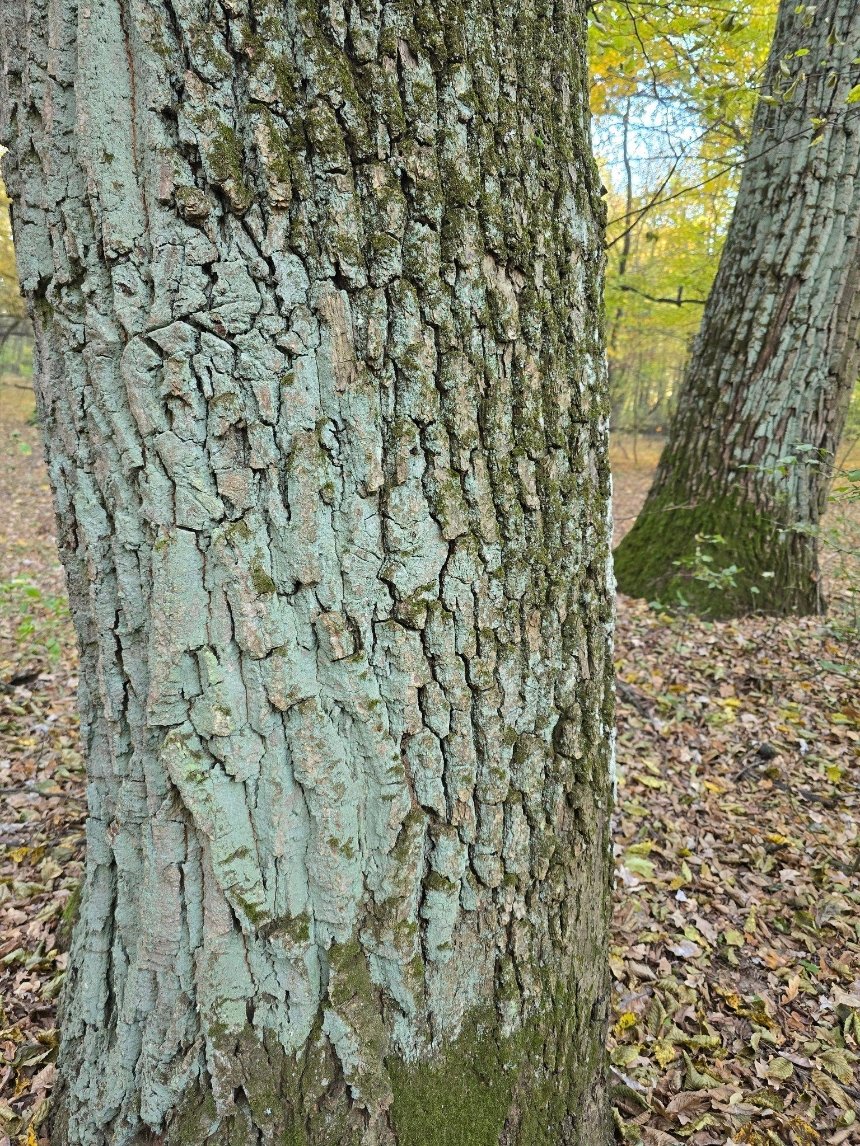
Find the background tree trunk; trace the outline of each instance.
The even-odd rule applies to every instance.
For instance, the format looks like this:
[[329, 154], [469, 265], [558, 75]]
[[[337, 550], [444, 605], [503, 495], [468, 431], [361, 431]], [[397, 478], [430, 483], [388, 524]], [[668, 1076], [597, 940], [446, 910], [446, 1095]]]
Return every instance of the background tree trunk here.
[[607, 1132], [603, 1064], [612, 703], [605, 383], [600, 324], [602, 210], [588, 143], [584, 3], [360, 0], [311, 4], [289, 0], [5, 0], [2, 7], [4, 141], [21, 277], [37, 329], [39, 402], [81, 656], [81, 711], [89, 765], [88, 867], [65, 993], [54, 1141], [62, 1145], [267, 1143], [516, 1146], [605, 1143]]
[[[730, 229], [655, 482], [638, 520], [615, 552], [618, 587], [628, 594], [671, 601], [678, 589], [695, 607], [712, 614], [733, 614], [759, 608], [775, 613], [814, 612], [821, 610], [816, 537], [850, 394], [859, 374], [858, 327], [860, 320], [860, 107], [846, 98], [860, 78], [856, 57], [860, 34], [860, 8], [854, 0], [826, 0], [811, 10], [783, 0], [768, 66], [765, 95], [757, 109], [748, 156]], [[726, 543], [701, 545], [716, 570], [737, 564], [736, 585], [713, 588], [676, 563], [694, 560], [697, 535], [722, 535]]]

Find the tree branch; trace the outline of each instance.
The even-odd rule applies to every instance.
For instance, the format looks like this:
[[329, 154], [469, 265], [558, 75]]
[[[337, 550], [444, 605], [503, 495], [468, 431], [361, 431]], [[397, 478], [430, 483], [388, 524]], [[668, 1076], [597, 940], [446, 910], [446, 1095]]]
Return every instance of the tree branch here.
[[682, 297], [683, 287], [679, 286], [676, 298], [655, 296], [651, 295], [632, 286], [625, 284], [621, 284], [616, 288], [622, 291], [634, 293], [650, 301], [658, 303], [665, 303], [677, 306], [681, 306], [687, 304], [702, 305], [706, 305], [706, 300], [697, 299], [695, 298], [685, 299]]

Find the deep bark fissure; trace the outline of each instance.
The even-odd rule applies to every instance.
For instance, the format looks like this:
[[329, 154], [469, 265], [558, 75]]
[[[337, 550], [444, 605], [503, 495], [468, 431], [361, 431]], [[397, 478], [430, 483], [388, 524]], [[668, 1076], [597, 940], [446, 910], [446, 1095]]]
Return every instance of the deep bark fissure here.
[[130, 1143], [485, 1144], [599, 1144], [606, 1136], [603, 1048], [612, 716], [605, 389], [600, 306], [602, 208], [588, 144], [584, 8], [568, 4], [304, 3], [173, 0], [15, 0], [0, 17], [5, 74], [2, 110], [20, 275], [34, 315], [39, 356], [38, 395], [81, 655], [81, 713], [89, 767], [88, 869], [66, 986], [54, 1136], [64, 1146]]
[[[616, 569], [621, 590], [672, 602], [678, 590], [696, 607], [716, 615], [760, 609], [778, 613], [819, 611], [823, 606], [818, 574], [817, 537], [848, 402], [860, 368], [860, 117], [846, 95], [860, 79], [855, 50], [860, 38], [860, 11], [851, 0], [828, 0], [811, 14], [786, 0], [781, 6], [764, 85], [769, 101], [760, 101], [733, 218], [655, 481], [637, 523], [616, 551]], [[691, 561], [698, 535], [725, 537], [723, 544], [703, 543], [716, 568], [739, 565], [736, 584], [714, 589], [675, 563]], [[797, 48], [809, 48], [809, 54], [784, 63]], [[791, 77], [785, 79], [779, 65], [791, 67]]]

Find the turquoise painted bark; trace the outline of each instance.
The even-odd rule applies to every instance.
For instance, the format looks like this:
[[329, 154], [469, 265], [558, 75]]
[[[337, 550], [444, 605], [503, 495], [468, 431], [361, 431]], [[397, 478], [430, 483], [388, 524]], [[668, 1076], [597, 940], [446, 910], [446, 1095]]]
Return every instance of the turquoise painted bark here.
[[[777, 614], [821, 612], [824, 604], [819, 579], [817, 538], [850, 395], [860, 373], [860, 110], [848, 97], [859, 81], [860, 7], [855, 0], [824, 0], [813, 7], [782, 0], [765, 82], [732, 221], [655, 481], [636, 524], [616, 550], [616, 573], [621, 591], [674, 604], [680, 595], [703, 613], [726, 616], [759, 610]], [[734, 581], [711, 586], [695, 574], [697, 546], [717, 570], [738, 566]], [[723, 543], [696, 540], [721, 535]]]
[[236, 0], [4, 0], [2, 129], [22, 285], [32, 309], [38, 346], [38, 396], [81, 655], [81, 708], [89, 771], [88, 866], [66, 985], [53, 1139], [57, 1146], [261, 1144], [396, 1146], [594, 1146], [607, 1140], [604, 1070], [612, 705], [605, 380], [600, 319], [602, 204], [589, 151], [583, 3]]

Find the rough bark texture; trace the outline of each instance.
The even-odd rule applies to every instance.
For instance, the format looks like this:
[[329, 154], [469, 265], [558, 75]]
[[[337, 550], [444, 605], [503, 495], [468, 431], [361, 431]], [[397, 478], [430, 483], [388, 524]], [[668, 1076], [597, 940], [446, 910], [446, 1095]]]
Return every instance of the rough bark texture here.
[[612, 706], [605, 381], [600, 332], [601, 211], [588, 140], [583, 3], [537, 0], [329, 0], [2, 0], [4, 140], [21, 279], [36, 321], [39, 400], [81, 654], [81, 706], [89, 763], [88, 867], [65, 996], [54, 1135], [56, 1146], [224, 1143], [583, 1146], [607, 1141], [603, 1062]]
[[[768, 67], [766, 95], [757, 108], [750, 148], [730, 229], [655, 482], [638, 521], [616, 551], [617, 584], [626, 593], [671, 601], [679, 589], [690, 603], [711, 614], [731, 614], [759, 608], [779, 614], [821, 610], [816, 538], [849, 397], [858, 376], [860, 300], [860, 105], [845, 102], [849, 91], [859, 81], [860, 7], [855, 0], [825, 0], [813, 9], [782, 0]], [[697, 534], [724, 536], [725, 545], [702, 545], [716, 568], [738, 565], [737, 586], [714, 590], [674, 563], [694, 556]], [[780, 465], [780, 458], [799, 456], [798, 464]]]

